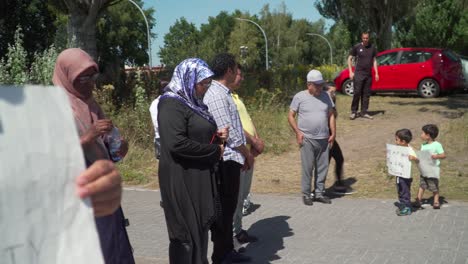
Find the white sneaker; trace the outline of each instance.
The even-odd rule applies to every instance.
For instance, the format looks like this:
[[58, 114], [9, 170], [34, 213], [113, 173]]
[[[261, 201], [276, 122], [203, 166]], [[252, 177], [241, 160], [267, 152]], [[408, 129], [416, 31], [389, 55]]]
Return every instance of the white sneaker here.
[[234, 249], [236, 252], [241, 253], [245, 251], [245, 247], [240, 243], [236, 237], [233, 237], [233, 245]]

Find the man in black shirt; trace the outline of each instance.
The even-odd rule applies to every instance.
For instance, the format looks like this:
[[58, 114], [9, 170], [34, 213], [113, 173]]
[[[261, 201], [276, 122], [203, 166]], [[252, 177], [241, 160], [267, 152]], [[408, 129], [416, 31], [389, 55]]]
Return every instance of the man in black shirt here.
[[[358, 116], [359, 102], [361, 100], [361, 116], [370, 119], [374, 118], [367, 113], [369, 103], [371, 86], [372, 82], [372, 66], [374, 67], [375, 75], [375, 80], [378, 82], [379, 78], [376, 58], [377, 52], [374, 46], [369, 41], [369, 33], [365, 32], [360, 36], [362, 41], [351, 48], [348, 60], [348, 66], [350, 79], [354, 80], [354, 91], [351, 109], [350, 119], [353, 120]], [[352, 69], [352, 59], [354, 57], [356, 62], [355, 73]]]

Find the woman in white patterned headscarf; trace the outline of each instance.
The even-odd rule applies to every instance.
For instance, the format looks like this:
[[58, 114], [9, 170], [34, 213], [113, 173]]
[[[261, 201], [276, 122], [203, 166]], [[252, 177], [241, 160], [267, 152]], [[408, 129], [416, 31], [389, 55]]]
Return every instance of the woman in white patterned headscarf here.
[[182, 61], [175, 69], [171, 82], [167, 85], [158, 105], [158, 122], [161, 144], [161, 154], [159, 164], [159, 181], [170, 242], [169, 251], [169, 259], [171, 264], [177, 263], [186, 264], [207, 264], [208, 231], [216, 218], [219, 198], [217, 194], [215, 175], [216, 167], [224, 151], [223, 141], [227, 138], [227, 130], [217, 131], [217, 126], [203, 101], [203, 97], [211, 84], [212, 72], [204, 60], [193, 58]]

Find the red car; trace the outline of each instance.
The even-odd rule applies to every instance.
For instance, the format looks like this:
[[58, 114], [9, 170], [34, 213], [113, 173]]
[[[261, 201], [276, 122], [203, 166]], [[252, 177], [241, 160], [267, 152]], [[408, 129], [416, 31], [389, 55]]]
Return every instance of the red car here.
[[[464, 79], [461, 61], [459, 57], [451, 51], [446, 49], [428, 48], [396, 48], [378, 53], [377, 57], [379, 76], [379, 82], [373, 79], [371, 88], [372, 92], [416, 92], [422, 97], [428, 98], [437, 97], [442, 92], [448, 92], [463, 88], [464, 84]], [[348, 69], [344, 69], [334, 80], [337, 90], [349, 95], [353, 95], [353, 83], [350, 79]], [[374, 79], [374, 71], [372, 68], [372, 76]]]

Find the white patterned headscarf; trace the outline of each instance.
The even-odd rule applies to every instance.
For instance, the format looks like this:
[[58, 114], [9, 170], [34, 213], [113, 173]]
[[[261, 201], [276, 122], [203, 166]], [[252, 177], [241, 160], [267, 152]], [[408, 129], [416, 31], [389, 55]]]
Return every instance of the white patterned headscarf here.
[[177, 99], [192, 109], [198, 114], [209, 121], [215, 124], [215, 122], [212, 116], [208, 111], [208, 107], [203, 102], [203, 98], [197, 98], [195, 92], [196, 84], [204, 80], [204, 79], [212, 77], [214, 74], [209, 68], [206, 62], [198, 58], [190, 58], [181, 62], [175, 69], [171, 81], [164, 89], [164, 93], [159, 100], [164, 100], [164, 98], [173, 98]]

